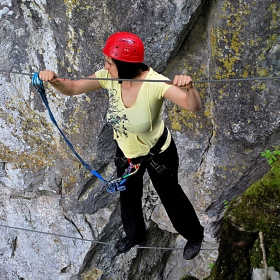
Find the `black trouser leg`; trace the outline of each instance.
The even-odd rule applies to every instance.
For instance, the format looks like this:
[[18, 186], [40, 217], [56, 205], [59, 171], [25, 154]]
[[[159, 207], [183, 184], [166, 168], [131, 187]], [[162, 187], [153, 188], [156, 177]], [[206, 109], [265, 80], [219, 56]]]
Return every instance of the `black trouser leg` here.
[[[145, 171], [145, 167], [141, 166], [136, 174], [129, 177], [127, 181], [124, 185], [126, 186], [126, 190], [120, 192], [121, 216], [124, 229], [127, 237], [132, 239], [136, 239], [142, 241], [146, 240], [146, 229], [143, 216], [142, 207], [143, 183], [143, 176]], [[117, 172], [119, 177], [123, 175], [125, 169], [128, 165], [127, 164], [123, 167], [117, 167]]]
[[203, 228], [200, 223], [193, 207], [191, 203], [183, 191], [181, 187], [178, 183], [178, 159], [177, 150], [173, 139], [168, 149], [162, 153], [155, 156], [154, 160], [157, 164], [166, 166], [168, 169], [159, 174], [156, 172], [155, 168], [148, 164], [148, 172], [155, 188], [168, 215], [174, 227], [184, 238], [188, 239], [192, 239], [199, 238], [203, 236]]

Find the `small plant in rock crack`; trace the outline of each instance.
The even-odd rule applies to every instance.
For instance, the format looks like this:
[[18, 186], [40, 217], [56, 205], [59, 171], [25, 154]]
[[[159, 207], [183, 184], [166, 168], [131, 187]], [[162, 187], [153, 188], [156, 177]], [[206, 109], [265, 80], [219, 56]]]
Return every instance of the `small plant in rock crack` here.
[[264, 151], [266, 152], [261, 153], [261, 156], [263, 156], [267, 159], [269, 164], [271, 164], [275, 161], [280, 160], [280, 153], [279, 146], [274, 146], [275, 149], [273, 151], [269, 150]]
[[214, 262], [212, 262], [208, 264], [208, 269], [212, 269], [214, 266], [215, 265]]
[[226, 200], [224, 200], [223, 203], [225, 209], [227, 209], [229, 206], [229, 202]]

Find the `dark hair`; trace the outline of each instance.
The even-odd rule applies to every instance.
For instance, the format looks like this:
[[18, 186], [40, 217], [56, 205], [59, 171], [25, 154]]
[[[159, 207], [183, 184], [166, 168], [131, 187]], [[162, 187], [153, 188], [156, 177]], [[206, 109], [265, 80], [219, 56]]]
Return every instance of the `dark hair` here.
[[[126, 62], [118, 60], [112, 58], [113, 61], [116, 65], [118, 71], [118, 75], [120, 79], [132, 79], [139, 75], [141, 72], [142, 71], [146, 71], [150, 68], [147, 65], [141, 62], [140, 63], [136, 63]], [[120, 85], [122, 82], [123, 81], [119, 81]]]

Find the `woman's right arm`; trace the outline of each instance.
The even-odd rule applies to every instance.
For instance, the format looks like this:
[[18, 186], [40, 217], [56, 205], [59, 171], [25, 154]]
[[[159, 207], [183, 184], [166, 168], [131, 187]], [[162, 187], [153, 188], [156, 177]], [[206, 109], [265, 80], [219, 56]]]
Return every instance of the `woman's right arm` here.
[[[61, 78], [57, 78], [56, 72], [48, 70], [44, 70], [39, 72], [39, 77], [42, 81], [49, 82], [56, 90], [62, 94], [71, 96], [72, 95], [76, 95], [89, 92], [100, 89], [102, 88], [98, 80], [88, 80], [86, 79], [72, 80]], [[96, 78], [95, 74], [92, 75], [87, 78]]]

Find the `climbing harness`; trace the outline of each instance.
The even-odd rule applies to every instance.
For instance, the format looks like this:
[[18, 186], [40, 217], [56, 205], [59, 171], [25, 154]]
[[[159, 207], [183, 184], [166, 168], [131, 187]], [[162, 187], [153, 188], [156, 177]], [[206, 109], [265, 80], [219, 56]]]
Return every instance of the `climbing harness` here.
[[152, 160], [150, 161], [150, 165], [154, 168], [157, 173], [157, 174], [161, 174], [165, 171], [169, 169], [170, 168], [168, 168], [164, 165], [159, 165], [156, 161]]
[[129, 165], [122, 176], [119, 178], [112, 180], [105, 180], [98, 172], [91, 168], [89, 164], [84, 161], [81, 157], [76, 151], [71, 143], [67, 138], [63, 132], [58, 125], [53, 115], [49, 105], [48, 102], [45, 92], [45, 87], [44, 89], [43, 81], [39, 78], [39, 74], [37, 71], [32, 77], [32, 84], [37, 90], [39, 92], [42, 99], [48, 111], [50, 118], [53, 123], [57, 128], [67, 144], [74, 154], [87, 170], [88, 170], [95, 176], [102, 181], [106, 183], [106, 189], [109, 193], [113, 193], [118, 191], [122, 191], [126, 189], [124, 185], [124, 184], [127, 180], [128, 177], [134, 174], [139, 170], [140, 164], [138, 164], [134, 165], [131, 161], [129, 161]]
[[127, 163], [128, 161], [129, 165], [126, 169], [122, 177], [110, 181], [107, 185], [106, 189], [109, 193], [113, 193], [117, 191], [121, 191], [126, 189], [124, 185], [128, 177], [136, 173], [144, 162], [144, 161], [149, 162], [150, 165], [155, 169], [158, 174], [161, 174], [163, 171], [169, 169], [162, 165], [158, 165], [153, 159], [153, 158], [156, 154], [160, 153], [162, 147], [166, 141], [168, 133], [168, 131], [166, 127], [164, 127], [164, 130], [161, 136], [158, 140], [156, 144], [152, 147], [147, 155], [142, 157], [139, 159], [139, 163], [135, 164], [134, 165], [130, 158], [129, 160], [125, 157], [116, 157], [115, 162], [116, 166], [124, 167]]

